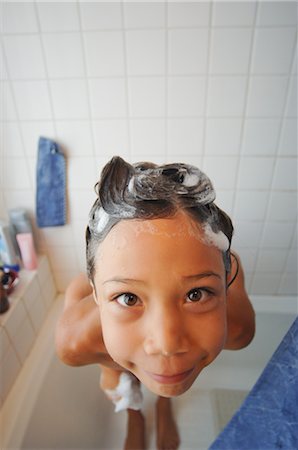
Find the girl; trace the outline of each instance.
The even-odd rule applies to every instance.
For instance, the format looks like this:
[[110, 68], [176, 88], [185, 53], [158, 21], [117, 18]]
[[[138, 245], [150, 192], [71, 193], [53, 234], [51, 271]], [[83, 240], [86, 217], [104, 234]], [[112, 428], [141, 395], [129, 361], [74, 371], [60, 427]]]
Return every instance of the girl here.
[[195, 167], [185, 164], [171, 164], [159, 166], [149, 163], [129, 164], [116, 156], [104, 167], [97, 189], [98, 197], [91, 210], [86, 233], [87, 275], [81, 274], [70, 285], [66, 293], [64, 310], [57, 327], [56, 340], [58, 354], [65, 363], [75, 366], [96, 363], [101, 366], [101, 387], [116, 406], [116, 411], [128, 409], [128, 425], [125, 449], [145, 449], [145, 426], [141, 408], [140, 382], [157, 395], [157, 449], [176, 449], [179, 445], [179, 435], [172, 413], [170, 399], [187, 391], [203, 369], [215, 359], [222, 349], [241, 349], [253, 339], [255, 324], [254, 313], [244, 286], [244, 276], [239, 257], [231, 251], [233, 228], [230, 218], [214, 204], [215, 193], [209, 178]]

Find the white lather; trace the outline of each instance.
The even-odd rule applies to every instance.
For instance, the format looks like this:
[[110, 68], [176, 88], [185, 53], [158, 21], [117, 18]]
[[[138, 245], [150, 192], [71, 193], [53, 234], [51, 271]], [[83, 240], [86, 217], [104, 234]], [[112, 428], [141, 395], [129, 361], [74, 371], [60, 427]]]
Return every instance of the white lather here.
[[115, 413], [126, 409], [140, 410], [142, 406], [143, 401], [143, 397], [140, 386], [135, 376], [126, 372], [122, 372], [120, 376], [118, 386], [114, 389], [106, 389], [105, 392], [115, 405]]

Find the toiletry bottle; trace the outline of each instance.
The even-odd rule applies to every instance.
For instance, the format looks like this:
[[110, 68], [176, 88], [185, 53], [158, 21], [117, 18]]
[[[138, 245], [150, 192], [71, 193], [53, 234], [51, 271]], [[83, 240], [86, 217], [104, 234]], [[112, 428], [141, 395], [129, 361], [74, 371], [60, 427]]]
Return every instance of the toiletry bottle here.
[[11, 234], [13, 243], [15, 247], [16, 252], [20, 257], [20, 250], [17, 243], [16, 235], [20, 233], [30, 233], [34, 236], [33, 231], [32, 225], [26, 209], [22, 208], [14, 208], [8, 210]]
[[15, 251], [14, 252], [14, 247], [12, 243], [9, 227], [7, 223], [3, 221], [0, 220], [0, 258], [3, 264], [3, 265], [7, 265], [11, 266], [13, 265], [17, 265], [18, 263]]
[[30, 270], [35, 270], [37, 267], [37, 258], [32, 235], [31, 233], [18, 233], [16, 236], [17, 241], [20, 249], [22, 261], [23, 261], [24, 268]]

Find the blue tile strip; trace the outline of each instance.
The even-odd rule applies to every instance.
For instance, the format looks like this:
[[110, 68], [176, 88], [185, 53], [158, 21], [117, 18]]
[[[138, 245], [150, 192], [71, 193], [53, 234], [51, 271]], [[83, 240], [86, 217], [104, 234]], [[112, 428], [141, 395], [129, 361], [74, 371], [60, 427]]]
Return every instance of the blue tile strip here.
[[36, 213], [37, 225], [40, 227], [45, 227], [60, 226], [66, 224], [66, 168], [65, 159], [58, 146], [54, 141], [46, 138], [40, 137], [38, 145], [38, 156], [36, 178], [37, 183], [36, 192]]
[[250, 393], [238, 411], [208, 450], [273, 450], [277, 449], [290, 450], [298, 450], [298, 319], [296, 318]]

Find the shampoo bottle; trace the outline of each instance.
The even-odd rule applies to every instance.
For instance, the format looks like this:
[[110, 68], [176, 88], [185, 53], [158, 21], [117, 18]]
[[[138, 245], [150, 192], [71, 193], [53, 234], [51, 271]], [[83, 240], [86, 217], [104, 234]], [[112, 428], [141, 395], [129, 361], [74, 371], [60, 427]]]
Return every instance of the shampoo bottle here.
[[10, 266], [17, 265], [18, 262], [17, 259], [13, 244], [11, 239], [10, 230], [8, 224], [3, 221], [0, 221], [0, 258], [3, 265], [8, 265]]
[[37, 267], [37, 258], [34, 245], [33, 238], [31, 233], [18, 233], [16, 236], [17, 241], [20, 249], [22, 261], [23, 261], [24, 268], [30, 270], [35, 270]]

